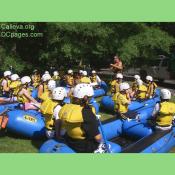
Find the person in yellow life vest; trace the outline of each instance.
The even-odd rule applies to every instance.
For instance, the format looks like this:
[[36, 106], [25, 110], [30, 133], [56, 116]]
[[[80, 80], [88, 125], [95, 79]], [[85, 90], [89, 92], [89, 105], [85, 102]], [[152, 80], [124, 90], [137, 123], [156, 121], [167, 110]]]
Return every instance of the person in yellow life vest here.
[[54, 88], [55, 90], [56, 86], [56, 81], [55, 81], [51, 79], [51, 80], [48, 81], [48, 86], [47, 84], [48, 88], [48, 91], [46, 91], [43, 93], [42, 94], [40, 97], [41, 100], [43, 101], [51, 97], [51, 95]]
[[73, 74], [73, 70], [69, 69], [71, 70], [68, 70], [68, 72], [66, 76], [65, 77], [66, 86], [70, 88], [74, 86], [74, 79]]
[[149, 98], [153, 98], [155, 91], [156, 87], [157, 89], [157, 84], [153, 81], [153, 77], [151, 76], [146, 76], [147, 88], [147, 92], [146, 97]]
[[2, 78], [1, 83], [2, 96], [5, 97], [9, 97], [9, 92], [10, 88], [9, 88], [11, 81], [10, 82], [11, 71], [5, 71], [4, 73], [4, 77]]
[[87, 71], [83, 71], [82, 74], [82, 78], [80, 79], [80, 83], [82, 83], [91, 84], [91, 80], [90, 79], [87, 75]]
[[118, 118], [119, 117], [121, 119], [127, 119], [128, 117], [128, 107], [131, 102], [129, 91], [130, 87], [128, 83], [124, 82], [120, 84], [120, 92], [116, 93], [114, 99], [113, 97], [114, 103], [114, 108], [116, 112]]
[[62, 122], [62, 127], [65, 128], [66, 132], [65, 137], [66, 144], [70, 147], [75, 151], [79, 153], [92, 153], [96, 150], [97, 150], [100, 144], [101, 140], [101, 135], [98, 129], [98, 122], [96, 118], [95, 109], [90, 105], [89, 104], [90, 98], [94, 95], [94, 91], [91, 85], [82, 83], [75, 86], [73, 93], [73, 104], [68, 104], [64, 105], [60, 111], [59, 115]]
[[91, 84], [93, 87], [97, 87], [101, 85], [101, 81], [102, 82], [100, 78], [97, 74], [95, 70], [94, 69], [91, 73], [93, 74], [90, 76]]
[[52, 79], [56, 81], [59, 81], [60, 80], [59, 73], [58, 71], [54, 71], [53, 74]]
[[39, 84], [41, 80], [41, 77], [37, 69], [36, 68], [33, 72], [33, 74], [31, 78], [32, 78], [32, 85], [34, 88], [38, 87]]
[[117, 73], [116, 76], [115, 80], [114, 80], [110, 83], [111, 87], [111, 94], [112, 96], [120, 91], [119, 86], [122, 82], [123, 79], [123, 75], [121, 73]]
[[161, 102], [156, 104], [152, 115], [155, 119], [155, 129], [158, 130], [162, 131], [166, 130], [170, 130], [172, 127], [173, 120], [175, 119], [175, 103], [171, 102], [170, 103], [171, 96], [171, 92], [167, 89], [161, 89], [160, 95], [161, 99]]
[[136, 83], [137, 83], [137, 90], [135, 94], [136, 101], [137, 100], [138, 100], [142, 101], [146, 99], [147, 87], [144, 85], [142, 80], [140, 79], [138, 79]]
[[140, 76], [138, 75], [134, 75], [134, 80], [132, 84], [132, 91], [136, 92], [138, 87], [137, 80], [141, 79], [140, 78]]
[[30, 89], [31, 78], [29, 76], [25, 76], [21, 78], [21, 85], [18, 92], [17, 96], [18, 102], [22, 104], [21, 107], [23, 108], [25, 103], [37, 103], [37, 102], [31, 95], [31, 87]]
[[40, 85], [38, 87], [38, 98], [41, 99], [42, 94], [46, 92], [47, 94], [49, 90], [48, 89], [48, 82], [51, 78], [50, 74], [46, 74], [48, 73], [45, 74], [42, 76]]
[[[39, 105], [38, 106], [45, 119], [46, 135], [47, 138], [49, 139], [55, 137], [55, 134], [57, 138], [61, 137], [56, 134], [56, 133], [59, 133], [62, 131], [61, 135], [62, 135], [64, 134], [64, 129], [60, 130], [60, 126], [59, 129], [59, 131], [57, 125], [61, 122], [57, 122], [60, 120], [59, 117], [59, 112], [63, 105], [64, 105], [63, 101], [66, 96], [67, 98], [67, 94], [65, 88], [61, 87], [57, 87], [52, 90], [52, 95], [48, 98], [46, 99]], [[55, 132], [56, 130], [57, 132], [55, 133]]]

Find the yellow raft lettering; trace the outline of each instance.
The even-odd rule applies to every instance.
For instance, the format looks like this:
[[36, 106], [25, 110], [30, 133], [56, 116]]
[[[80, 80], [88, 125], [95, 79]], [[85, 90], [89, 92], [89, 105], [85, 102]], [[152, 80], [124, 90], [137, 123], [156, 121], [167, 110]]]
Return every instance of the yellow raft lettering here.
[[38, 122], [37, 121], [35, 118], [27, 115], [26, 116], [25, 114], [24, 119], [34, 123]]

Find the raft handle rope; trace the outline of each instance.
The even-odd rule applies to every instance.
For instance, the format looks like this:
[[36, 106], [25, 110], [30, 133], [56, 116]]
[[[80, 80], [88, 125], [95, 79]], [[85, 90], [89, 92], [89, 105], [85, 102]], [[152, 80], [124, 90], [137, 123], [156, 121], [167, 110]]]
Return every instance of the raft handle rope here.
[[100, 120], [101, 115], [96, 115], [96, 117], [99, 123], [99, 125], [103, 139], [103, 141], [105, 145], [107, 152], [107, 153], [111, 153], [109, 146], [107, 142], [107, 139], [104, 132], [102, 124]]

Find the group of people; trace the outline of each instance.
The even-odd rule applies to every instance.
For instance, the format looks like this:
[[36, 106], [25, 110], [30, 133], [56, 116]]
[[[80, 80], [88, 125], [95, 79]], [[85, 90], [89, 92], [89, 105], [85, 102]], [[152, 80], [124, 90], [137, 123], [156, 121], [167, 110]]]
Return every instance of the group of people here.
[[[35, 70], [32, 76], [25, 76], [21, 78], [16, 74], [11, 74], [10, 70], [4, 72], [4, 76], [1, 80], [1, 86], [2, 94], [4, 98], [0, 98], [0, 103], [18, 101], [22, 109], [35, 109], [40, 111], [43, 115], [45, 119], [46, 136], [49, 138], [54, 138], [61, 139], [64, 137], [68, 146], [77, 152], [97, 152], [103, 147], [102, 140], [103, 140], [98, 128], [99, 125], [94, 107], [90, 105], [90, 101], [94, 94], [94, 88], [98, 88], [101, 82], [101, 80], [94, 69], [89, 77], [86, 71], [80, 70], [75, 76], [72, 70], [68, 70], [67, 74], [60, 78], [58, 71], [53, 72], [53, 76], [51, 76], [47, 70], [41, 77], [37, 70]], [[116, 116], [123, 120], [130, 118], [128, 110], [128, 107], [132, 100], [140, 100], [140, 101], [154, 97], [155, 90], [158, 87], [151, 76], [147, 76], [145, 84], [138, 75], [134, 75], [134, 81], [131, 87], [127, 82], [123, 82], [123, 77], [122, 73], [117, 73], [115, 79], [111, 81], [111, 92], [115, 105]], [[175, 114], [175, 104], [170, 102], [171, 96], [171, 92], [167, 89], [161, 89], [161, 100], [160, 104], [157, 104], [153, 113], [156, 123], [156, 129], [165, 130], [172, 128], [173, 115]], [[37, 98], [32, 98], [32, 90], [31, 86], [38, 89]], [[70, 97], [71, 103], [65, 105], [64, 101], [66, 97]], [[60, 86], [60, 82], [70, 89], [68, 93], [65, 88]]]
[[[50, 139], [54, 137], [61, 140], [63, 136], [69, 146], [73, 149], [78, 152], [98, 152], [99, 147], [101, 150], [101, 144], [102, 140], [101, 135], [98, 129], [98, 122], [96, 116], [95, 108], [89, 103], [94, 94], [94, 87], [98, 86], [101, 81], [93, 69], [92, 73], [90, 77], [87, 76], [87, 72], [80, 70], [78, 76], [73, 76], [73, 71], [69, 69], [67, 73], [62, 79], [66, 86], [71, 89], [71, 94], [66, 91], [66, 88], [62, 87], [61, 86], [57, 87], [57, 81], [60, 81], [59, 73], [57, 71], [53, 73], [52, 77], [47, 70], [41, 77], [36, 70], [32, 76], [25, 76], [21, 78], [16, 74], [11, 74], [10, 70], [4, 72], [4, 76], [1, 80], [1, 88], [3, 97], [1, 97], [1, 103], [13, 102], [17, 101], [22, 109], [35, 109], [40, 111], [43, 115], [45, 119], [46, 136]], [[32, 87], [37, 88], [38, 91], [37, 98], [32, 97]], [[64, 104], [64, 99], [69, 96], [71, 99], [71, 104]]]
[[[126, 120], [124, 119], [128, 119], [133, 116], [131, 116], [128, 110], [128, 106], [130, 105], [132, 100], [143, 101], [147, 99], [149, 99], [154, 98], [155, 94], [155, 91], [157, 87], [156, 83], [153, 81], [153, 77], [149, 75], [145, 77], [147, 78], [145, 84], [141, 79], [139, 75], [134, 75], [134, 80], [131, 86], [126, 82], [123, 82], [123, 76], [121, 73], [117, 73], [115, 79], [111, 81], [110, 86], [111, 84], [111, 92], [112, 98], [114, 101], [115, 106], [114, 106], [117, 117]], [[167, 130], [171, 129], [172, 125], [172, 121], [174, 120], [175, 116], [175, 104], [171, 102], [170, 103], [171, 97], [171, 92], [167, 89], [161, 89], [160, 93], [161, 101], [160, 103], [157, 103], [152, 114], [155, 127], [158, 130]]]

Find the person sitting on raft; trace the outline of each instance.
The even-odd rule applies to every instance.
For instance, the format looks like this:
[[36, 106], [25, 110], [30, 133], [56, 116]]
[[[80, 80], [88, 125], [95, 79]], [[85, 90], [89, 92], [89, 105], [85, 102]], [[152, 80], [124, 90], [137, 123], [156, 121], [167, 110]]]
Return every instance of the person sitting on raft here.
[[83, 70], [79, 70], [79, 72], [77, 72], [77, 75], [76, 73], [74, 79], [75, 77], [75, 82], [74, 80], [75, 84], [73, 85], [75, 85], [79, 84], [82, 77]]
[[[58, 133], [60, 134], [60, 130], [58, 130], [58, 128], [60, 129], [61, 128], [56, 126], [60, 123], [58, 122], [59, 118], [59, 112], [63, 105], [64, 105], [63, 101], [66, 96], [67, 98], [67, 94], [65, 88], [61, 87], [58, 87], [53, 89], [51, 97], [49, 97], [46, 99], [40, 104], [38, 106], [45, 119], [46, 135], [47, 138], [50, 139], [56, 136], [56, 138], [60, 138], [60, 135], [57, 134]], [[55, 136], [55, 131], [57, 131], [56, 134], [56, 135]]]
[[97, 74], [95, 70], [92, 70], [91, 74], [92, 73], [91, 77], [90, 75], [91, 84], [92, 86], [97, 88], [101, 85], [101, 81], [102, 82], [100, 78]]
[[134, 80], [132, 84], [132, 93], [133, 95], [131, 96], [134, 96], [137, 90], [138, 86], [137, 80], [141, 79], [140, 78], [140, 76], [138, 75], [134, 75]]
[[137, 85], [137, 89], [135, 93], [134, 98], [135, 99], [139, 101], [144, 101], [146, 98], [147, 91], [147, 87], [144, 85], [142, 80], [140, 79], [139, 79], [136, 81]]
[[60, 81], [59, 71], [58, 73], [58, 71], [54, 71], [53, 74], [52, 79], [56, 81], [56, 82]]
[[33, 72], [33, 75], [31, 77], [32, 81], [32, 85], [34, 88], [38, 87], [39, 84], [41, 80], [41, 77], [37, 69], [36, 68]]
[[115, 79], [116, 80], [114, 80], [110, 83], [111, 87], [111, 94], [112, 96], [117, 93], [119, 92], [119, 87], [122, 82], [123, 78], [123, 75], [121, 73], [117, 73]]
[[128, 107], [131, 102], [130, 95], [130, 87], [128, 83], [124, 82], [125, 83], [121, 83], [119, 89], [120, 87], [120, 92], [115, 94], [113, 98], [114, 102], [114, 106], [116, 113], [117, 117], [119, 117], [121, 119], [127, 119], [128, 117]]
[[157, 84], [153, 81], [153, 77], [151, 76], [146, 76], [147, 88], [147, 92], [146, 97], [149, 98], [153, 98], [155, 91], [156, 87], [157, 89]]
[[171, 92], [167, 89], [161, 89], [160, 95], [161, 99], [161, 102], [156, 104], [152, 115], [155, 119], [155, 129], [158, 130], [162, 131], [166, 130], [170, 130], [172, 127], [172, 123], [175, 118], [175, 104], [171, 102], [170, 103], [171, 97]]
[[4, 76], [1, 81], [1, 85], [2, 95], [3, 97], [7, 97], [8, 99], [9, 95], [9, 92], [10, 88], [9, 87], [11, 82], [10, 78], [11, 74], [11, 71], [5, 71], [4, 74]]
[[31, 95], [31, 87], [30, 89], [31, 78], [29, 76], [25, 76], [21, 78], [21, 85], [18, 92], [17, 97], [19, 103], [21, 103], [22, 110], [23, 109], [25, 109], [25, 104], [31, 105], [29, 104], [32, 103], [37, 103], [37, 102]]
[[73, 70], [69, 69], [71, 70], [68, 70], [68, 72], [66, 76], [65, 77], [66, 86], [70, 88], [74, 86], [74, 79], [73, 74]]
[[19, 74], [14, 74], [12, 75], [11, 76], [11, 82], [9, 86], [9, 98], [0, 98], [0, 103], [7, 103], [16, 102], [17, 100], [17, 95], [19, 90], [20, 84], [21, 86], [21, 81], [18, 79], [20, 79], [18, 75]]
[[80, 79], [80, 83], [82, 83], [91, 84], [91, 80], [90, 79], [87, 75], [87, 71], [83, 71], [82, 74], [82, 78]]
[[75, 86], [73, 93], [73, 104], [65, 104], [60, 111], [59, 116], [62, 123], [62, 127], [65, 128], [66, 132], [65, 139], [67, 145], [71, 148], [78, 153], [92, 153], [96, 150], [97, 150], [100, 144], [101, 140], [101, 134], [99, 133], [98, 126], [98, 122], [96, 118], [95, 110], [90, 104], [89, 106], [89, 102], [94, 93], [92, 86], [89, 84], [79, 84]]
[[47, 94], [48, 92], [48, 82], [51, 78], [50, 74], [44, 74], [41, 79], [41, 82], [39, 86], [38, 87], [38, 98], [41, 99], [42, 94], [46, 92]]

